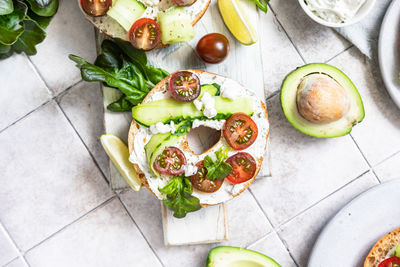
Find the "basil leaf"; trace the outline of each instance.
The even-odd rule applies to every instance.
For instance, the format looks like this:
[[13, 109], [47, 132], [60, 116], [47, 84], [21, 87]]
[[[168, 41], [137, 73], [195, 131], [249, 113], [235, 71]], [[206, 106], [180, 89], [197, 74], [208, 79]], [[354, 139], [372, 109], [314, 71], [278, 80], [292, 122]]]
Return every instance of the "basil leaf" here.
[[35, 55], [37, 52], [35, 46], [40, 43], [45, 39], [46, 35], [45, 31], [35, 22], [31, 20], [25, 20], [24, 22], [25, 30], [23, 33], [14, 44], [13, 47], [14, 51], [18, 53], [24, 52], [29, 55]]
[[46, 17], [50, 17], [54, 15], [57, 11], [59, 5], [58, 0], [27, 0], [28, 4], [29, 3], [32, 10], [32, 11], [38, 15]]
[[229, 175], [232, 170], [232, 167], [227, 163], [225, 161], [228, 157], [228, 152], [229, 148], [224, 149], [220, 148], [219, 150], [215, 152], [215, 154], [217, 159], [215, 162], [208, 154], [204, 159], [203, 163], [207, 171], [207, 178], [212, 180], [219, 179], [223, 179]]
[[264, 12], [267, 12], [268, 10], [268, 4], [269, 0], [252, 0], [257, 6], [260, 9]]
[[153, 86], [157, 84], [167, 76], [169, 75], [169, 73], [162, 69], [151, 66], [152, 65], [149, 65], [145, 66], [145, 71], [147, 75], [148, 78], [153, 85]]
[[12, 0], [0, 0], [0, 15], [6, 15], [12, 13], [14, 10], [14, 6]]
[[134, 105], [127, 100], [126, 101], [126, 96], [122, 95], [118, 100], [108, 105], [107, 108], [108, 109], [114, 112], [124, 112], [131, 111], [131, 110]]
[[176, 176], [170, 180], [165, 187], [159, 189], [160, 192], [166, 195], [166, 197], [164, 200], [165, 205], [173, 211], [174, 211], [174, 217], [178, 218], [182, 218], [186, 216], [188, 212], [193, 212], [201, 209], [200, 200], [196, 197], [192, 196], [193, 188], [191, 183], [189, 179], [183, 176]]
[[0, 16], [0, 44], [7, 45], [11, 45], [16, 42], [20, 35], [21, 36], [24, 30], [24, 26], [23, 21], [27, 12], [27, 5], [22, 2], [16, 0], [14, 7], [14, 11], [7, 15]]
[[147, 57], [144, 51], [139, 50], [133, 47], [130, 42], [125, 41], [119, 38], [115, 38], [117, 39], [114, 39], [117, 44], [122, 50], [132, 61], [141, 66], [144, 68], [145, 65], [147, 65]]

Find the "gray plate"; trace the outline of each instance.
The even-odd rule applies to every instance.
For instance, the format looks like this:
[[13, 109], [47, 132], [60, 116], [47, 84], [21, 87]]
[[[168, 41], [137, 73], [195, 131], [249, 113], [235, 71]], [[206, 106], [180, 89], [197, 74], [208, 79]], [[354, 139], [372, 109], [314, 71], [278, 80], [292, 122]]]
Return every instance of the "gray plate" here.
[[379, 52], [379, 63], [383, 80], [388, 91], [396, 105], [400, 108], [400, 34], [400, 0], [394, 0], [389, 7], [383, 21], [380, 32], [378, 54]]
[[383, 236], [394, 229], [400, 227], [400, 179], [378, 185], [361, 194], [348, 204], [334, 216], [321, 233], [316, 242], [313, 249], [309, 260], [308, 267], [336, 267], [340, 266], [353, 267], [361, 267], [368, 253], [375, 243]]

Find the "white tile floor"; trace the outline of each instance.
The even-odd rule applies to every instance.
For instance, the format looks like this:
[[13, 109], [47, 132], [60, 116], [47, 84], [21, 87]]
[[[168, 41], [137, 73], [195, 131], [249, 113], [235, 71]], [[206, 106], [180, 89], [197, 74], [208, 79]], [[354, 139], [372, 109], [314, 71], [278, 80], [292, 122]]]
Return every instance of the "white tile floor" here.
[[[231, 240], [223, 244], [249, 247], [273, 257], [285, 267], [305, 266], [313, 242], [324, 225], [342, 206], [359, 193], [376, 184], [399, 177], [400, 145], [400, 113], [388, 96], [376, 71], [377, 65], [369, 61], [347, 42], [331, 30], [316, 25], [301, 12], [296, 0], [273, 0], [268, 14], [258, 13], [260, 39], [257, 45], [247, 48], [235, 42], [222, 23], [214, 2], [197, 28], [196, 40], [181, 47], [167, 56], [156, 52], [161, 66], [172, 72], [181, 66], [202, 68], [230, 76], [252, 88], [267, 101], [271, 125], [272, 178], [256, 181], [246, 193], [228, 203], [229, 224]], [[93, 30], [77, 10], [76, 0], [61, 0], [60, 12], [50, 26], [47, 39], [38, 48], [38, 55], [29, 58], [23, 55], [16, 55], [0, 63], [0, 74], [2, 81], [2, 96], [0, 100], [0, 163], [2, 185], [0, 189], [0, 266], [14, 267], [33, 266], [204, 266], [208, 250], [216, 245], [164, 247], [159, 202], [145, 188], [139, 192], [127, 191], [117, 194], [110, 192], [107, 182], [108, 161], [98, 141], [103, 130], [101, 93], [97, 84], [89, 84], [81, 81], [79, 73], [67, 56], [71, 52], [91, 60], [95, 57]], [[320, 140], [303, 135], [294, 129], [284, 117], [276, 94], [285, 75], [297, 66], [313, 61], [328, 62], [344, 70], [354, 81], [363, 98], [366, 110], [366, 118], [349, 136], [328, 140]], [[219, 31], [227, 35], [231, 43], [232, 52], [224, 63], [214, 66], [204, 65], [193, 54], [193, 46], [199, 37], [209, 31]]]

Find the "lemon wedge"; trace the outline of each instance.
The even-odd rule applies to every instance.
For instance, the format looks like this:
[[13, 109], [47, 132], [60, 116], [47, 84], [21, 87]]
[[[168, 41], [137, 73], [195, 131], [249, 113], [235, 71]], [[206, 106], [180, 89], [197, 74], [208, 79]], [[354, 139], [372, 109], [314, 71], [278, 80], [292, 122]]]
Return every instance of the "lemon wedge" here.
[[114, 135], [110, 134], [105, 134], [100, 137], [101, 143], [104, 149], [120, 173], [133, 190], [139, 191], [142, 185], [134, 168], [132, 163], [129, 160], [129, 151], [127, 147], [120, 138]]
[[245, 45], [249, 45], [254, 44], [257, 40], [257, 33], [254, 28], [250, 21], [246, 11], [249, 7], [241, 0], [218, 0], [218, 5], [220, 12], [225, 24], [235, 38], [241, 43]]

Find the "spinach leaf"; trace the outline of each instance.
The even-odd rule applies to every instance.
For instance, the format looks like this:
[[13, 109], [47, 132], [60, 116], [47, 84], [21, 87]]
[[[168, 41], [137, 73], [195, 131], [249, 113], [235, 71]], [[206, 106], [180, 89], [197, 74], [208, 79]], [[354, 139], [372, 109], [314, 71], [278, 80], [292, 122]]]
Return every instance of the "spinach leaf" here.
[[176, 176], [171, 179], [165, 187], [159, 189], [160, 192], [166, 195], [166, 197], [164, 200], [165, 205], [173, 211], [174, 211], [174, 217], [179, 218], [185, 217], [187, 213], [196, 211], [201, 209], [200, 200], [196, 197], [192, 196], [193, 190], [192, 184], [188, 178], [183, 176]]
[[26, 0], [30, 5], [32, 11], [34, 12], [38, 15], [46, 17], [50, 17], [54, 15], [57, 11], [59, 5], [58, 0]]
[[13, 50], [18, 53], [24, 52], [29, 55], [35, 55], [37, 51], [35, 46], [39, 43], [43, 41], [45, 39], [46, 35], [45, 31], [34, 21], [32, 20], [25, 20], [24, 22], [25, 30], [23, 33], [14, 44], [13, 46]]
[[216, 157], [216, 161], [214, 161], [208, 154], [204, 159], [204, 166], [206, 167], [207, 171], [207, 178], [212, 180], [219, 179], [223, 179], [229, 175], [232, 170], [232, 166], [225, 162], [225, 161], [228, 157], [228, 152], [230, 148], [228, 147], [226, 148], [221, 148], [217, 151], [215, 153]]
[[125, 95], [122, 95], [118, 100], [112, 103], [107, 106], [108, 109], [114, 112], [124, 112], [131, 111], [131, 110], [134, 105], [132, 104], [127, 100]]
[[123, 95], [120, 99], [110, 104], [107, 108], [112, 111], [121, 112], [125, 111], [140, 103], [151, 89], [160, 81], [170, 74], [162, 69], [147, 65], [147, 58], [144, 52], [136, 49], [128, 42], [118, 39], [114, 41], [106, 39], [101, 45], [102, 51], [96, 59], [94, 64], [89, 63], [84, 59], [74, 55], [69, 55], [70, 59], [76, 62], [76, 66], [80, 69], [82, 77], [85, 81], [98, 81], [106, 83], [109, 86], [119, 89]]
[[269, 0], [252, 0], [257, 6], [258, 8], [264, 12], [267, 12], [268, 10], [268, 4]]
[[14, 10], [11, 14], [0, 16], [0, 44], [7, 45], [11, 45], [17, 41], [17, 40], [22, 34], [24, 30], [24, 26], [23, 21], [27, 12], [27, 8], [26, 4], [20, 1], [16, 1], [14, 5]]
[[0, 0], [0, 15], [5, 15], [9, 14], [13, 12], [14, 8], [12, 0]]

